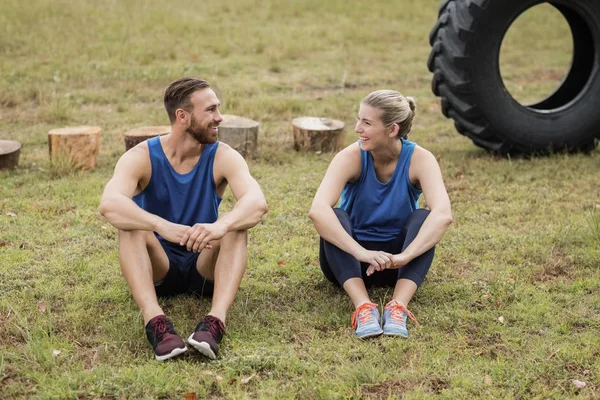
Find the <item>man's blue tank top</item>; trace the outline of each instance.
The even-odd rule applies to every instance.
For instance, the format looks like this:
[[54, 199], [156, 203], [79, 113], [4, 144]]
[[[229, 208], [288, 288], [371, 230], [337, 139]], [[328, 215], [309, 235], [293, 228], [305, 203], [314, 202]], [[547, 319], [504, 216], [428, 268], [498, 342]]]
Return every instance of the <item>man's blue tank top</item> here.
[[391, 241], [400, 233], [409, 215], [418, 208], [418, 200], [422, 191], [418, 189], [410, 182], [409, 175], [410, 161], [416, 144], [402, 138], [402, 147], [395, 170], [388, 183], [381, 183], [377, 178], [373, 164], [373, 159], [371, 153], [360, 149], [362, 166], [360, 178], [356, 182], [346, 184], [343, 190], [339, 207], [345, 210], [349, 215], [352, 222], [356, 239], [363, 241]]
[[205, 145], [203, 152], [198, 162], [191, 171], [185, 174], [180, 174], [175, 171], [166, 156], [160, 143], [160, 137], [148, 139], [148, 145], [152, 170], [150, 181], [144, 190], [132, 198], [138, 206], [151, 213], [157, 215], [171, 222], [191, 226], [197, 223], [214, 223], [218, 217], [218, 208], [222, 199], [217, 195], [213, 172], [214, 158], [219, 142], [209, 145]]

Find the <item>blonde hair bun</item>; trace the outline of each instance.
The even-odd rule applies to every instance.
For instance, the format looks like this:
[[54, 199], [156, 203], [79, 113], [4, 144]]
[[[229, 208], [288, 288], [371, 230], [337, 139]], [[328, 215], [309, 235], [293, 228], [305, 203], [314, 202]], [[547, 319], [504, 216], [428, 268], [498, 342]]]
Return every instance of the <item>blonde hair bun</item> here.
[[416, 101], [414, 97], [408, 96], [406, 97], [405, 97], [409, 104], [409, 106], [411, 110], [414, 114], [416, 107]]

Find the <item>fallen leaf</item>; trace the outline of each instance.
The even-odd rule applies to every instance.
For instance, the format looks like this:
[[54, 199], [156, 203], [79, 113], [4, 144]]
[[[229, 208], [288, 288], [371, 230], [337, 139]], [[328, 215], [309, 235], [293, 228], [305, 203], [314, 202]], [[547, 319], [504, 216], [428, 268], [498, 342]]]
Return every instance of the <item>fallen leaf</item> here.
[[205, 375], [213, 375], [213, 372], [209, 370], [205, 370], [201, 372]]
[[504, 322], [504, 318], [503, 316], [499, 316], [498, 319], [499, 322], [503, 324]]
[[56, 349], [52, 351], [53, 356], [57, 356], [62, 353], [61, 352], [61, 351]]
[[44, 313], [46, 310], [46, 304], [44, 300], [40, 300], [37, 304], [37, 309], [38, 307], [39, 312]]
[[216, 381], [219, 382], [221, 382], [223, 379], [224, 378], [218, 375], [216, 377]]
[[233, 377], [229, 379], [228, 384], [231, 385], [235, 383], [236, 382], [236, 378], [234, 377]]
[[492, 378], [488, 375], [487, 374], [484, 378], [484, 384], [487, 386], [491, 386], [493, 383]]
[[246, 384], [257, 374], [252, 374], [252, 375], [246, 378], [241, 379], [240, 381], [242, 384]]
[[581, 388], [579, 389], [586, 387], [587, 383], [582, 381], [576, 380], [572, 380], [572, 384], [578, 388]]
[[14, 217], [18, 216], [14, 213], [9, 211], [8, 211], [5, 213], [7, 216]]
[[4, 246], [8, 245], [9, 242], [4, 240], [2, 241], [0, 241], [0, 247], [4, 247]]
[[561, 349], [558, 349], [554, 351], [548, 358], [549, 359], [551, 359], [555, 357], [556, 355], [560, 350]]
[[277, 264], [278, 264], [278, 266], [282, 267], [286, 265], [286, 262], [282, 260], [279, 260]]
[[586, 369], [586, 370], [583, 371], [583, 375], [589, 375], [590, 373], [590, 371]]
[[197, 400], [197, 394], [195, 393], [186, 393], [182, 396], [184, 396], [185, 400]]

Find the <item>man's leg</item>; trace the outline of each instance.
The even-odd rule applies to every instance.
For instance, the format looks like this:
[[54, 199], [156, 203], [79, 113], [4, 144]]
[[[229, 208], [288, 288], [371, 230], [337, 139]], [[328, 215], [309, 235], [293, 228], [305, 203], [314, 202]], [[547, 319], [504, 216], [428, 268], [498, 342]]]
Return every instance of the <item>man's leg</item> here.
[[164, 278], [169, 270], [169, 260], [164, 250], [153, 232], [143, 231], [119, 231], [120, 257], [121, 270], [129, 286], [135, 300], [142, 312], [147, 337], [153, 348], [157, 360], [166, 360], [181, 354], [188, 350], [185, 344], [179, 335], [175, 331], [171, 322], [164, 314], [158, 303], [154, 283]]
[[154, 283], [166, 275], [169, 269], [169, 260], [164, 250], [153, 233], [148, 231], [119, 231], [120, 264], [123, 275], [137, 304], [142, 312], [145, 326], [153, 317], [164, 313], [158, 304]]
[[228, 233], [217, 243], [213, 244], [213, 248], [203, 250], [198, 258], [197, 265], [198, 272], [205, 278], [214, 281], [214, 290], [212, 301], [211, 309], [208, 314], [217, 317], [224, 323], [226, 319], [227, 313], [233, 302], [245, 271], [247, 262], [247, 231], [233, 231]]
[[213, 359], [217, 357], [220, 342], [225, 332], [224, 324], [227, 313], [233, 302], [245, 270], [247, 262], [247, 231], [233, 231], [228, 233], [217, 243], [212, 243], [212, 249], [204, 249], [199, 256], [197, 263], [198, 272], [206, 279], [214, 280], [214, 288], [211, 309], [207, 316], [196, 326], [195, 330], [188, 339], [188, 343], [204, 355]]

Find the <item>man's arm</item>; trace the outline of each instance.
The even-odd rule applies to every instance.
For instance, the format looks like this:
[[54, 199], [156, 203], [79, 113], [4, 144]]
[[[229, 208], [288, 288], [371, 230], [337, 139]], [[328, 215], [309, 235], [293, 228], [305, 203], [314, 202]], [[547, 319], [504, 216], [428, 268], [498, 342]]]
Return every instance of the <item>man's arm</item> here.
[[99, 212], [117, 229], [126, 231], [135, 230], [155, 231], [167, 240], [178, 243], [188, 227], [183, 225], [174, 224], [144, 210], [137, 205], [132, 199], [138, 188], [140, 182], [145, 174], [150, 174], [151, 168], [147, 146], [137, 146], [124, 154], [117, 163], [113, 176], [104, 189], [99, 208]]
[[219, 217], [215, 224], [196, 224], [187, 231], [180, 241], [180, 245], [185, 245], [190, 251], [200, 251], [212, 241], [221, 239], [226, 233], [231, 231], [246, 230], [255, 226], [261, 219], [268, 209], [267, 202], [259, 185], [251, 175], [246, 162], [239, 153], [227, 145], [220, 143], [215, 156], [214, 167], [215, 175], [227, 181], [236, 200], [235, 204], [230, 212]]

